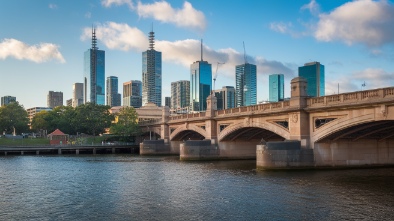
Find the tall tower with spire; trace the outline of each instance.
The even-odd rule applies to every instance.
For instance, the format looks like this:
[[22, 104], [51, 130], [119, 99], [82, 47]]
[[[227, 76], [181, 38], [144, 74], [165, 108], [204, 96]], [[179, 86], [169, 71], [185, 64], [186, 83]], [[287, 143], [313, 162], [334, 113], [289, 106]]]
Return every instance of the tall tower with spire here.
[[96, 31], [94, 27], [92, 27], [92, 39], [91, 48], [84, 52], [84, 58], [84, 96], [84, 103], [90, 102], [96, 104], [105, 105], [105, 50], [98, 50], [97, 44]]
[[152, 29], [149, 33], [149, 49], [142, 53], [142, 105], [146, 105], [148, 103], [153, 103], [158, 106], [162, 106], [162, 57], [161, 52], [155, 50], [154, 48], [155, 42], [154, 37], [153, 26]]
[[206, 99], [210, 94], [212, 86], [212, 66], [208, 62], [203, 60], [203, 43], [201, 39], [201, 60], [193, 63], [190, 67], [190, 111], [206, 111], [207, 107]]

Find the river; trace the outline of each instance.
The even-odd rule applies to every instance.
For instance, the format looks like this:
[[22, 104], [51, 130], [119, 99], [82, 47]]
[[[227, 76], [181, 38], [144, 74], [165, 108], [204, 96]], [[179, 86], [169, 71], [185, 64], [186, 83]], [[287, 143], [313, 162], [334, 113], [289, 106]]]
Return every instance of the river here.
[[14, 156], [0, 157], [0, 220], [215, 220], [394, 220], [394, 168], [336, 170], [280, 171], [255, 171], [255, 161], [229, 161], [185, 162], [179, 161], [177, 157], [144, 157], [137, 155], [63, 155], [59, 156]]

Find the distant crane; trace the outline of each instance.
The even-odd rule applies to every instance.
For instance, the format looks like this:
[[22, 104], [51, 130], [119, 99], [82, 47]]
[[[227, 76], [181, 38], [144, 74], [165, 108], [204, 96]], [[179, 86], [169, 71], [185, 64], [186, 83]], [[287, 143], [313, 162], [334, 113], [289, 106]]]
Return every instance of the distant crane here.
[[215, 90], [215, 83], [217, 78], [218, 72], [217, 74], [219, 66], [219, 65], [226, 64], [223, 62], [224, 63], [218, 62], [217, 61], [217, 66], [216, 71], [213, 78], [214, 83], [213, 86], [213, 90]]

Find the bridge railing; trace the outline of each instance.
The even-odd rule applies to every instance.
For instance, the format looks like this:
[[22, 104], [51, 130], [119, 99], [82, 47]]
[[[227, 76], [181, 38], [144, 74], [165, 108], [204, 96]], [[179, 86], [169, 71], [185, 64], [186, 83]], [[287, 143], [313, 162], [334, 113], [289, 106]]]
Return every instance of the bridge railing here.
[[261, 111], [266, 111], [282, 109], [287, 108], [290, 106], [290, 102], [288, 101], [283, 101], [281, 102], [269, 103], [253, 105], [249, 106], [240, 107], [228, 109], [221, 110], [217, 110], [215, 113], [215, 116], [221, 116], [229, 114], [240, 113], [252, 112]]
[[383, 88], [371, 90], [353, 92], [334, 95], [330, 95], [322, 97], [320, 97], [308, 98], [307, 102], [308, 106], [312, 107], [317, 106], [322, 106], [338, 104], [344, 104], [349, 103], [362, 102], [369, 99], [382, 99], [388, 97], [393, 97], [394, 99], [394, 87], [389, 87], [391, 88]]
[[140, 126], [145, 126], [154, 124], [158, 124], [162, 123], [162, 119], [160, 118], [156, 119], [153, 119], [149, 120], [139, 121], [138, 124]]
[[169, 117], [170, 120], [178, 120], [192, 118], [205, 117], [205, 112], [200, 112], [196, 113], [191, 113], [187, 114], [175, 115]]

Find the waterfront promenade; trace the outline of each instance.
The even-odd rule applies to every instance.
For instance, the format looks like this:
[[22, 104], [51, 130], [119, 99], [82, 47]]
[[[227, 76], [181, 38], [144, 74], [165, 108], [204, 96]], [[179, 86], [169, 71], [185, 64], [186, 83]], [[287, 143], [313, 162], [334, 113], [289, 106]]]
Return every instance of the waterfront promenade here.
[[137, 145], [84, 145], [80, 146], [74, 145], [63, 145], [61, 146], [0, 146], [0, 155], [34, 155], [57, 154], [105, 154], [126, 153], [130, 153], [135, 154], [139, 153], [139, 146]]

